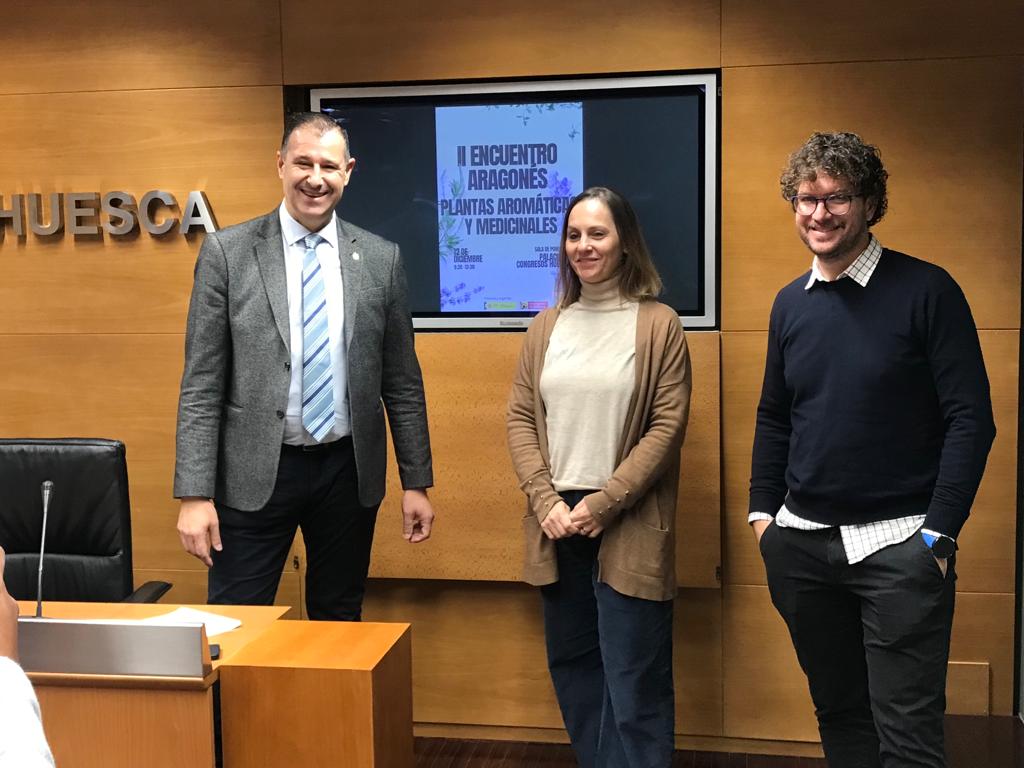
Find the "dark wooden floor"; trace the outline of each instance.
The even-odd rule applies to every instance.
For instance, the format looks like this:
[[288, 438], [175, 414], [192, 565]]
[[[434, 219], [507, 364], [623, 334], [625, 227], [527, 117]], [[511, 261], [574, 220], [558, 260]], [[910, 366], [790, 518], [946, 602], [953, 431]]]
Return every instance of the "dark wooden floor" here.
[[[464, 741], [448, 739], [416, 738], [416, 768], [576, 768], [577, 764], [568, 745], [485, 741]], [[676, 751], [672, 768], [826, 768], [825, 760], [818, 759], [686, 751]]]
[[[576, 763], [568, 746], [547, 744], [434, 738], [416, 738], [416, 768], [576, 768]], [[1018, 719], [1007, 717], [969, 717], [949, 716], [947, 720], [947, 750], [950, 768], [1024, 768], [1024, 727]], [[672, 768], [827, 768], [824, 759], [689, 751], [676, 751]]]

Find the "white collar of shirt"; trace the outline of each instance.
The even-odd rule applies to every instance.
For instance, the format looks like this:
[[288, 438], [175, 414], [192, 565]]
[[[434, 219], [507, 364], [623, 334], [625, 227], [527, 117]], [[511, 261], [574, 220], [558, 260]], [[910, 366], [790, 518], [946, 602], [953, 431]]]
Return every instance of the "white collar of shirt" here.
[[[283, 200], [279, 208], [279, 216], [283, 239], [287, 246], [293, 245], [311, 233], [307, 228], [295, 220], [287, 210]], [[332, 213], [330, 221], [320, 230], [316, 233], [325, 239], [336, 252], [338, 248], [338, 231], [336, 214]]]
[[[835, 280], [845, 277], [849, 277], [861, 287], [866, 287], [878, 264], [883, 250], [878, 240], [871, 234], [868, 246], [858, 256]], [[805, 290], [809, 290], [817, 281], [830, 282], [822, 274], [819, 268], [817, 256], [812, 262], [811, 273], [805, 286]]]

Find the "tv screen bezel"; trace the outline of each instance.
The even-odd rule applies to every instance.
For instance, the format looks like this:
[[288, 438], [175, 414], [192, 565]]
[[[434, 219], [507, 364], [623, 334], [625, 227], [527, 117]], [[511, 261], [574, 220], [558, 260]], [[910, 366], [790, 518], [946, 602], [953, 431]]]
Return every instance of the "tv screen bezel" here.
[[[495, 81], [451, 81], [439, 83], [383, 85], [357, 85], [309, 88], [309, 102], [311, 111], [323, 111], [321, 105], [326, 100], [349, 99], [358, 100], [444, 97], [467, 98], [522, 93], [535, 97], [539, 94], [572, 91], [617, 91], [687, 86], [704, 88], [702, 138], [703, 164], [703, 236], [701, 313], [680, 315], [683, 327], [695, 329], [716, 329], [718, 324], [719, 178], [719, 76], [717, 72], [702, 72], [590, 77], [524, 79]], [[413, 327], [419, 331], [493, 331], [526, 330], [533, 316], [504, 316], [481, 312], [455, 314], [433, 313], [429, 316], [413, 315]]]

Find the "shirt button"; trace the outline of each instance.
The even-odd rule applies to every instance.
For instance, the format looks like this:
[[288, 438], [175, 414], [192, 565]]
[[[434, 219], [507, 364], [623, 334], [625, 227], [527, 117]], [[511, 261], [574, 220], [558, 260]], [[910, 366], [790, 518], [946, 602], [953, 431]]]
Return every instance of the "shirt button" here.
[[285, 415], [284, 411], [280, 410], [278, 410], [277, 412], [276, 410], [276, 415], [279, 419], [283, 419]]

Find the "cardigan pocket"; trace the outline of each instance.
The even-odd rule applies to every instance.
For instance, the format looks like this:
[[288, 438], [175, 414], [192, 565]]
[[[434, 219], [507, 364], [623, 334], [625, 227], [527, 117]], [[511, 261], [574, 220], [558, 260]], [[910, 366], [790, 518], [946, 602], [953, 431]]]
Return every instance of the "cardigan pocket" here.
[[557, 581], [557, 560], [554, 542], [546, 537], [535, 514], [530, 513], [522, 518], [524, 541], [523, 580], [527, 583], [537, 586], [545, 585]]
[[532, 512], [522, 517], [522, 522], [524, 537], [524, 565], [527, 567], [552, 563], [556, 560], [554, 543], [544, 533], [536, 516]]
[[672, 562], [673, 537], [671, 531], [652, 527], [637, 519], [633, 519], [627, 530], [623, 529], [622, 570], [648, 577], [663, 578], [667, 565]]

